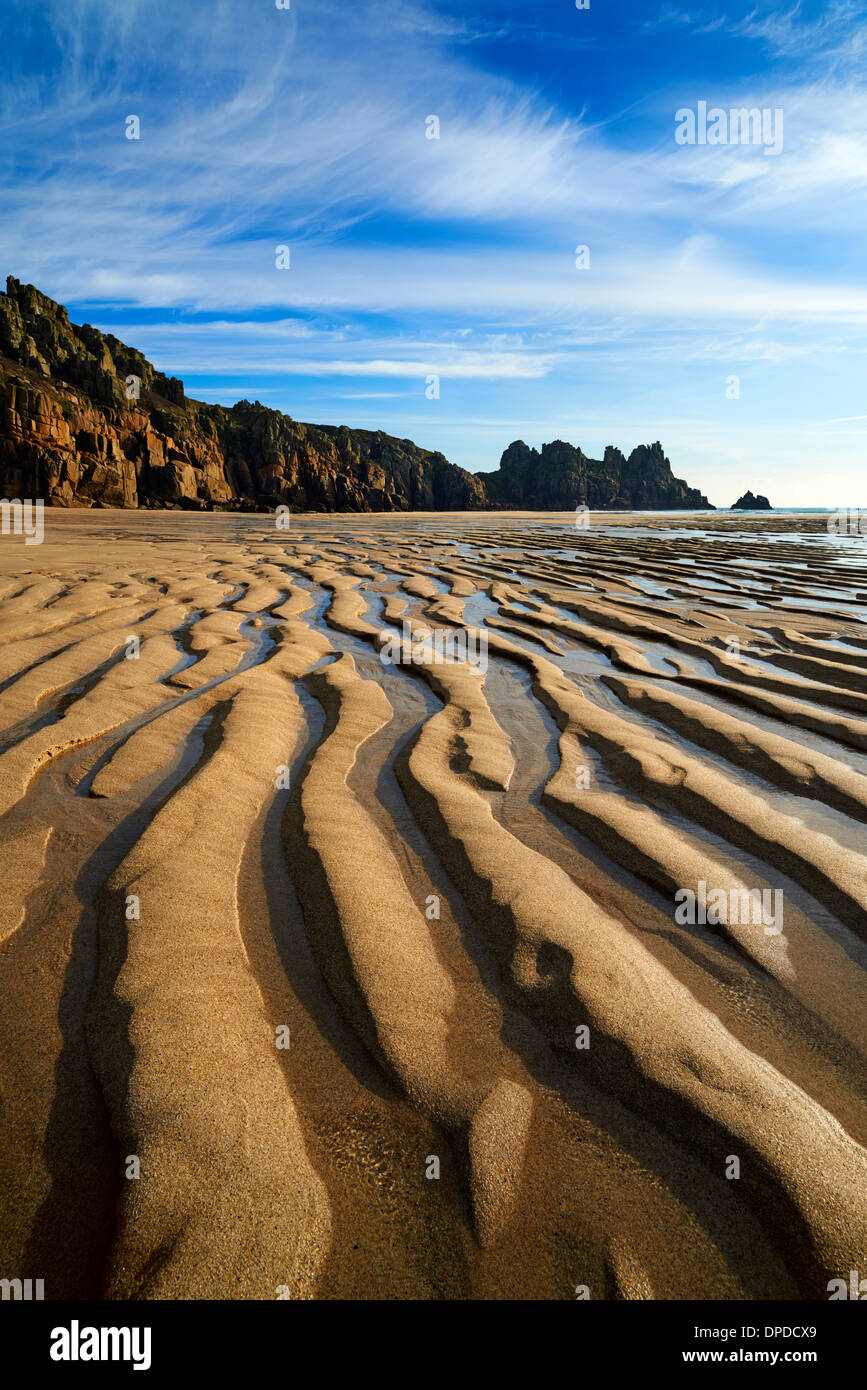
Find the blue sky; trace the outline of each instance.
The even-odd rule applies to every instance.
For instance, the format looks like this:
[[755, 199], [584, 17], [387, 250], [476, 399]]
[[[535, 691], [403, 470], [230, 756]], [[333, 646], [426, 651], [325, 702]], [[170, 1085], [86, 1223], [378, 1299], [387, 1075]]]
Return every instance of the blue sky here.
[[[748, 485], [780, 505], [836, 506], [865, 504], [867, 301], [865, 214], [867, 210], [867, 0], [792, 4], [594, 0], [582, 11], [570, 0], [291, 0], [291, 9], [256, 0], [6, 0], [0, 150], [3, 190], [0, 270], [36, 284], [86, 320], [137, 346], [199, 398], [228, 404], [246, 395], [304, 420], [381, 429], [416, 440], [472, 470], [494, 468], [509, 441], [566, 438], [598, 457], [604, 447], [662, 440], [676, 472], [725, 507]], [[769, 156], [759, 144], [679, 145], [674, 113], [702, 102], [725, 111], [743, 107], [783, 111], [783, 150]], [[126, 139], [127, 116], [139, 117], [141, 139]], [[279, 245], [290, 247], [290, 269], [276, 268]], [[577, 269], [576, 247], [590, 247], [589, 267]], [[440, 139], [426, 139], [427, 117], [437, 116]]]

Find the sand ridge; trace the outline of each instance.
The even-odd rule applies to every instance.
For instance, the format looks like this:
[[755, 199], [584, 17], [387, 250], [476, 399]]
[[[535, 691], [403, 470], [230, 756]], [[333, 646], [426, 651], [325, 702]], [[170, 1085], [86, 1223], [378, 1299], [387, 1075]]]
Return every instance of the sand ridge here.
[[[818, 517], [572, 517], [516, 514], [294, 517], [288, 530], [267, 516], [49, 512], [40, 550], [0, 548], [0, 849], [6, 869], [0, 914], [0, 1263], [46, 1282], [47, 1298], [575, 1298], [819, 1298], [867, 1258], [864, 939], [867, 902], [867, 545], [827, 536]], [[786, 918], [779, 934], [760, 921], [676, 921], [677, 892], [782, 893]]]

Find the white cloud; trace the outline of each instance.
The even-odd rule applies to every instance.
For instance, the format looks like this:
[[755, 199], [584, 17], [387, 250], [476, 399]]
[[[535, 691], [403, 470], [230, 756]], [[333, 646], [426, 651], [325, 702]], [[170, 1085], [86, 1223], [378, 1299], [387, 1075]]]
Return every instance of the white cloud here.
[[638, 33], [653, 34], [676, 28], [688, 29], [698, 35], [724, 34], [760, 44], [773, 56], [802, 60], [811, 64], [821, 61], [824, 65], [854, 63], [863, 60], [867, 47], [864, 30], [859, 27], [867, 17], [867, 8], [862, 0], [831, 0], [815, 17], [805, 16], [803, 5], [798, 1], [781, 8], [755, 8], [741, 18], [733, 15], [730, 7], [706, 6], [686, 11], [669, 3], [637, 26]]
[[[684, 363], [696, 374], [728, 360], [746, 364], [765, 378], [821, 360], [854, 373], [863, 364], [867, 299], [858, 244], [867, 208], [867, 98], [854, 76], [863, 36], [845, 32], [854, 4], [832, 5], [810, 28], [801, 12], [755, 11], [744, 20], [700, 4], [666, 17], [710, 33], [726, 30], [792, 61], [764, 91], [759, 80], [693, 94], [723, 106], [783, 106], [785, 150], [773, 159], [756, 149], [675, 147], [674, 112], [691, 94], [627, 92], [621, 111], [561, 110], [549, 96], [475, 63], [481, 40], [541, 33], [535, 11], [517, 27], [481, 0], [482, 18], [404, 0], [384, 7], [369, 0], [325, 0], [289, 11], [222, 0], [77, 0], [46, 6], [10, 0], [8, 30], [44, 52], [44, 74], [38, 81], [8, 64], [0, 117], [4, 212], [0, 236], [5, 268], [63, 300], [90, 304], [87, 314], [175, 374], [219, 377], [221, 385], [194, 393], [227, 399], [231, 382], [309, 376], [371, 384], [440, 375], [487, 397], [463, 422], [468, 435], [504, 401], [549, 419], [540, 436], [556, 431], [557, 391], [589, 401], [608, 384], [626, 423], [617, 436], [666, 439], [659, 403], [681, 389]], [[849, 403], [831, 398], [803, 408], [841, 421]], [[643, 381], [657, 371], [662, 384], [654, 402], [632, 403]], [[142, 117], [142, 141], [125, 141], [122, 122], [131, 111]], [[387, 401], [411, 391], [359, 390], [345, 399]], [[709, 425], [678, 418], [671, 426], [682, 442]], [[292, 271], [275, 270], [275, 246], [291, 244]], [[575, 246], [591, 245], [591, 270], [575, 270]], [[440, 115], [441, 140], [425, 140], [425, 116]], [[175, 309], [217, 315], [207, 324], [175, 316]], [[765, 451], [796, 445], [784, 432]], [[581, 44], [580, 15], [570, 43]], [[266, 395], [251, 384], [237, 394]]]

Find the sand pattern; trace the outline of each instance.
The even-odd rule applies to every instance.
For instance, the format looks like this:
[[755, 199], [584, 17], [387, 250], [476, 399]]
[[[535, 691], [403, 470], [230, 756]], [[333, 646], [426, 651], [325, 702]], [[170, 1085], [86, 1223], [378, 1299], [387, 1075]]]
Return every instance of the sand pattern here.
[[0, 1274], [45, 1279], [46, 1298], [825, 1299], [829, 1283], [867, 1265], [867, 1011], [867, 548], [862, 538], [832, 538], [819, 517], [648, 517], [476, 514], [272, 517], [50, 512], [38, 551], [4, 538], [0, 561]]

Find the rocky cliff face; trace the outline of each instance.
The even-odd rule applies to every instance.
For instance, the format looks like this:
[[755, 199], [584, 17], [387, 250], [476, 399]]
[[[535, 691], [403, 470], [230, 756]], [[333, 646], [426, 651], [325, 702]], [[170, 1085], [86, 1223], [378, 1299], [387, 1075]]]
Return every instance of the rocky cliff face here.
[[593, 509], [629, 508], [639, 510], [690, 508], [708, 508], [712, 505], [700, 492], [674, 476], [660, 443], [636, 447], [627, 459], [619, 449], [608, 445], [602, 460], [589, 459], [580, 448], [559, 440], [542, 446], [541, 452], [531, 448], [522, 441], [516, 441], [504, 451], [498, 472], [476, 475], [484, 480], [492, 505], [521, 508], [560, 510], [584, 504]]
[[380, 432], [300, 423], [280, 412], [244, 400], [228, 408], [187, 398], [181, 381], [158, 372], [140, 352], [88, 325], [73, 325], [64, 307], [11, 277], [0, 299], [0, 495], [67, 506], [262, 510], [285, 504], [297, 511], [464, 510], [492, 507], [569, 510], [584, 502], [592, 508], [708, 507], [707, 499], [674, 476], [659, 444], [639, 447], [628, 458], [610, 446], [601, 462], [587, 458], [580, 449], [560, 441], [545, 445], [540, 453], [518, 440], [505, 451], [497, 473], [471, 475], [441, 455]]
[[71, 325], [65, 308], [10, 277], [0, 302], [0, 491], [4, 497], [40, 497], [50, 504], [72, 506], [264, 509], [284, 502], [294, 510], [333, 511], [474, 509], [487, 506], [484, 484], [437, 453], [379, 432], [303, 424], [277, 411], [244, 400], [229, 409], [185, 398], [182, 382], [157, 372], [141, 353], [87, 325]]

